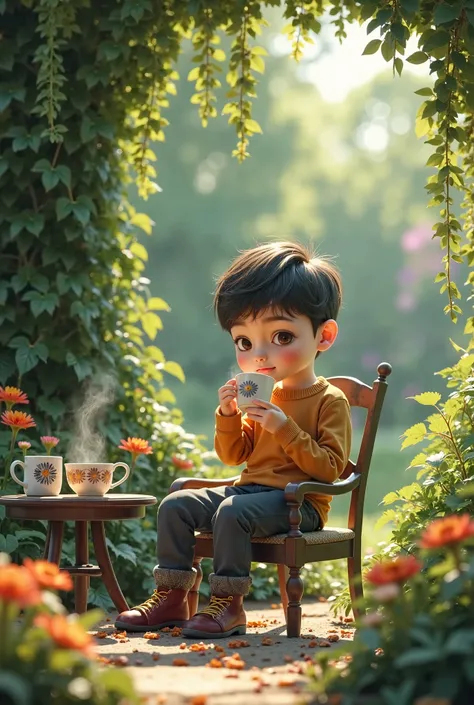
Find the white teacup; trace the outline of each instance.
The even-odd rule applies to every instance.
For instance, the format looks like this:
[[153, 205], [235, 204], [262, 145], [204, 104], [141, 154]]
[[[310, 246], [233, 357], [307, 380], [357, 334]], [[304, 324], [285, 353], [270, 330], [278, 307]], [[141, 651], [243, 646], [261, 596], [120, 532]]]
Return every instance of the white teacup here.
[[250, 406], [252, 406], [253, 400], [258, 399], [265, 401], [270, 401], [272, 395], [274, 384], [274, 379], [268, 375], [260, 373], [240, 373], [235, 376], [237, 383], [237, 403], [239, 408], [244, 411]]
[[[62, 484], [63, 456], [44, 456], [26, 456], [24, 460], [17, 460], [13, 461], [10, 467], [10, 473], [15, 482], [23, 487], [27, 496], [56, 496], [60, 494]], [[16, 476], [14, 468], [18, 465], [22, 466], [24, 473], [24, 482]]]
[[[103, 496], [110, 490], [125, 482], [130, 473], [130, 468], [126, 463], [120, 462], [114, 463], [65, 463], [67, 481], [71, 489], [79, 496]], [[118, 481], [112, 483], [113, 472], [118, 467], [123, 467], [125, 470], [125, 475]]]

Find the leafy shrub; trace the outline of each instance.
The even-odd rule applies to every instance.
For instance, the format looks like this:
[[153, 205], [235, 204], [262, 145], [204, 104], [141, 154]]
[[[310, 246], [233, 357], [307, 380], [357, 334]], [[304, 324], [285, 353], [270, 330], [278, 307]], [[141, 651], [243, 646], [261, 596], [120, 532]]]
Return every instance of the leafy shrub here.
[[329, 702], [347, 705], [366, 702], [365, 697], [372, 695], [367, 701], [374, 705], [411, 705], [424, 702], [423, 697], [456, 705], [470, 705], [474, 688], [474, 618], [473, 601], [474, 557], [474, 521], [467, 514], [446, 517], [432, 522], [421, 536], [420, 546], [427, 558], [424, 564], [415, 557], [401, 555], [393, 560], [374, 564], [366, 577], [372, 588], [362, 606], [370, 611], [359, 621], [356, 637], [350, 648], [351, 659], [343, 658], [337, 668], [330, 664], [326, 655], [321, 655], [313, 672], [313, 686], [318, 694], [315, 702], [328, 703], [327, 694], [332, 697]]
[[[416, 540], [420, 532], [431, 520], [456, 512], [474, 512], [474, 499], [470, 488], [474, 479], [474, 378], [473, 374], [474, 354], [470, 352], [474, 347], [472, 340], [466, 349], [454, 346], [461, 356], [455, 365], [446, 368], [437, 373], [446, 379], [448, 389], [453, 389], [444, 403], [439, 393], [425, 392], [412, 398], [422, 406], [432, 406], [434, 411], [429, 415], [424, 423], [420, 422], [405, 431], [401, 449], [425, 442], [425, 448], [413, 458], [407, 470], [417, 472], [415, 481], [397, 491], [391, 492], [384, 497], [383, 504], [392, 507], [385, 511], [376, 524], [376, 529], [390, 522], [392, 530], [388, 545], [375, 555], [369, 556], [364, 560], [364, 573], [377, 560], [392, 556], [401, 549], [416, 554], [418, 550]], [[333, 610], [348, 613], [350, 609], [350, 598], [347, 587], [337, 597], [333, 604]]]
[[[23, 566], [8, 564], [8, 557], [1, 553], [0, 594], [0, 611], [2, 626], [0, 653], [0, 702], [4, 705], [67, 705], [80, 702], [86, 705], [137, 705], [140, 701], [134, 690], [130, 676], [123, 671], [112, 667], [106, 670], [99, 668], [94, 651], [94, 640], [86, 631], [103, 616], [99, 611], [93, 611], [84, 616], [69, 618], [64, 615], [65, 610], [56, 594], [56, 590], [71, 590], [72, 580], [68, 574], [60, 573], [57, 567], [44, 561], [35, 562], [26, 560]], [[23, 609], [21, 620], [17, 618]]]

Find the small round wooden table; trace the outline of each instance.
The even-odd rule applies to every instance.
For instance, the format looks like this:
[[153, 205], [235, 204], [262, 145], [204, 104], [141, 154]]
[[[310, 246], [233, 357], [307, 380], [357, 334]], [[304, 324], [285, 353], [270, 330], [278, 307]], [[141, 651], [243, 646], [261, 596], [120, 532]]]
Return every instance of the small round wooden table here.
[[[8, 495], [0, 497], [0, 505], [6, 506], [6, 517], [17, 520], [47, 520], [48, 526], [44, 558], [53, 563], [60, 564], [65, 521], [75, 521], [75, 529], [76, 565], [63, 567], [75, 578], [75, 609], [79, 614], [87, 610], [87, 599], [90, 577], [95, 576], [102, 576], [104, 584], [119, 613], [129, 608], [117, 581], [107, 548], [104, 521], [142, 518], [145, 514], [145, 506], [158, 503], [154, 496], [133, 494], [108, 494], [102, 497], [81, 497], [74, 495], [44, 496]], [[88, 539], [88, 526], [90, 522], [95, 555], [98, 567], [89, 563]]]

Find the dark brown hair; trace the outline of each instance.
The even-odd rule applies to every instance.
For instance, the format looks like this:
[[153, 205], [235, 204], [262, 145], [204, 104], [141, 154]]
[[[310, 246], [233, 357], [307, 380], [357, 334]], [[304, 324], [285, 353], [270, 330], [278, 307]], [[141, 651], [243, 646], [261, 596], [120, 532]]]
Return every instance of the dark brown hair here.
[[337, 318], [342, 299], [342, 286], [339, 272], [328, 259], [316, 256], [300, 243], [278, 242], [264, 243], [248, 250], [242, 251], [225, 272], [218, 279], [214, 296], [214, 310], [223, 329], [229, 331], [240, 320], [250, 315], [255, 318], [264, 309], [271, 308], [277, 311], [308, 316], [311, 321], [314, 334], [323, 321]]

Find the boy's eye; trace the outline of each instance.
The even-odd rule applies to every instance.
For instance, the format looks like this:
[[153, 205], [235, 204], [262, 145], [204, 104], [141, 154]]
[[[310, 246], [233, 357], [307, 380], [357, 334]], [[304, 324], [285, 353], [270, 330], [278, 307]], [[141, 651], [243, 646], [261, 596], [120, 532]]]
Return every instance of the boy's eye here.
[[251, 344], [250, 340], [244, 337], [240, 337], [240, 338], [235, 339], [234, 343], [240, 351], [247, 351], [251, 349]]
[[292, 333], [288, 332], [283, 332], [283, 331], [275, 334], [275, 335], [272, 342], [282, 346], [290, 344], [294, 339], [295, 337]]

